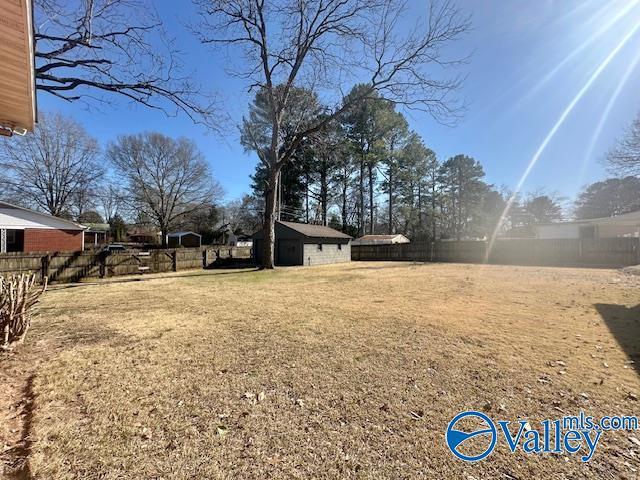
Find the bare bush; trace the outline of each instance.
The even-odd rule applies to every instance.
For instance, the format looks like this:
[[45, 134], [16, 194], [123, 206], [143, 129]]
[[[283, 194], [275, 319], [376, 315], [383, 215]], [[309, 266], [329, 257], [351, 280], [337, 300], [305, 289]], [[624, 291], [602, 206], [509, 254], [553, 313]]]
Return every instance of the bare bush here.
[[40, 288], [35, 286], [36, 274], [13, 275], [7, 278], [0, 276], [0, 331], [2, 335], [0, 342], [0, 350], [11, 350], [14, 346], [23, 342], [30, 325], [34, 312], [34, 307], [47, 287], [47, 277]]

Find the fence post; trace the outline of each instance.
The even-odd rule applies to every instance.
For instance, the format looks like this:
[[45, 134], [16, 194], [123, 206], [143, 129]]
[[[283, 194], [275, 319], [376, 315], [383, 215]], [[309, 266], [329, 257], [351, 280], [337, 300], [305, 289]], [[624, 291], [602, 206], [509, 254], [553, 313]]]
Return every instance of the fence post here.
[[579, 248], [578, 255], [579, 263], [582, 264], [583, 256], [583, 238], [579, 239]]
[[43, 256], [41, 260], [41, 282], [44, 282], [45, 277], [49, 277], [50, 254], [46, 254], [48, 255]]
[[178, 271], [177, 266], [177, 250], [174, 249], [172, 252], [171, 259], [172, 257], [172, 270], [173, 272], [177, 272]]
[[106, 260], [107, 252], [103, 251], [98, 254], [99, 276], [101, 278], [105, 278], [106, 276]]

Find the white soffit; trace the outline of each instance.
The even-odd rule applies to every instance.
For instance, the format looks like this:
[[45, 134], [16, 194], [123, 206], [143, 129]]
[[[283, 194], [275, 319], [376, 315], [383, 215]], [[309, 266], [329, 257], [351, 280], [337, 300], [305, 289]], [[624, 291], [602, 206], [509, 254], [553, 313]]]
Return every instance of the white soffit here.
[[32, 5], [31, 0], [0, 0], [0, 126], [18, 133], [33, 131], [36, 117], [35, 76], [34, 61], [34, 44], [32, 18]]

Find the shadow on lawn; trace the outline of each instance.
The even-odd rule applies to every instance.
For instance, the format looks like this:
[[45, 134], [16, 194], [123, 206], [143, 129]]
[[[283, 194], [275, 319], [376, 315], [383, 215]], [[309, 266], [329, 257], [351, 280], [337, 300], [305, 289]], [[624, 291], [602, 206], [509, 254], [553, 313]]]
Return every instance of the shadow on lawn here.
[[34, 394], [33, 387], [33, 383], [35, 375], [31, 374], [26, 379], [21, 395], [20, 407], [22, 410], [22, 420], [21, 431], [15, 433], [19, 434], [19, 441], [9, 449], [4, 451], [0, 458], [7, 469], [6, 473], [7, 479], [14, 480], [31, 480], [32, 476], [29, 464], [29, 458], [31, 453], [32, 441], [31, 436], [32, 430]]
[[[214, 269], [208, 269], [200, 273], [168, 274], [167, 275], [141, 276], [133, 278], [111, 279], [100, 281], [75, 283], [65, 284], [58, 284], [48, 287], [49, 290], [60, 290], [79, 287], [114, 284], [137, 282], [168, 279], [179, 278], [186, 278], [204, 276], [210, 277], [220, 275], [233, 274], [254, 273], [260, 270], [259, 268], [252, 268], [244, 266], [245, 267], [230, 267], [228, 271], [220, 271], [228, 268], [218, 267]], [[211, 273], [215, 270], [215, 274]], [[240, 270], [244, 268], [245, 270]]]
[[632, 361], [637, 374], [640, 375], [640, 304], [629, 308], [623, 305], [611, 304], [595, 304], [595, 307], [603, 319], [618, 343]]

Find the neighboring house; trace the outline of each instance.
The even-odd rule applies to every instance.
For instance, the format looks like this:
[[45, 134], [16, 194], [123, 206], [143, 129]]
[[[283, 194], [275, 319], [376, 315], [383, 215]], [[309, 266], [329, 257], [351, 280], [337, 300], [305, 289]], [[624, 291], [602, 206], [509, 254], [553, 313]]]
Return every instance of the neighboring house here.
[[636, 211], [618, 216], [579, 220], [567, 222], [554, 223], [534, 225], [536, 238], [545, 239], [567, 239], [590, 238], [638, 237], [640, 237], [640, 211]]
[[[343, 233], [326, 226], [305, 224], [281, 221], [277, 221], [275, 225], [275, 265], [316, 265], [334, 263], [347, 262], [351, 261], [351, 237]], [[257, 263], [261, 263], [264, 244], [264, 231], [258, 231], [252, 236], [254, 256]]]
[[0, 201], [0, 253], [13, 252], [37, 252], [41, 251], [64, 252], [82, 251], [84, 246], [84, 233], [85, 227], [74, 222]]
[[131, 224], [126, 226], [126, 236], [128, 241], [133, 243], [148, 244], [158, 244], [161, 236], [150, 227], [142, 225]]
[[230, 246], [241, 247], [253, 247], [253, 241], [252, 237], [244, 235], [236, 235], [233, 233], [229, 233], [228, 239], [226, 244]]
[[253, 240], [251, 236], [243, 235], [237, 237], [236, 245], [234, 246], [241, 247], [253, 247]]
[[168, 234], [166, 241], [169, 248], [185, 247], [192, 248], [201, 247], [201, 235], [194, 232], [188, 231], [181, 231], [179, 232], [173, 232]]
[[106, 223], [85, 223], [86, 228], [85, 233], [85, 239], [84, 244], [86, 248], [96, 247], [107, 243], [108, 235], [110, 229], [110, 225]]
[[9, 136], [15, 133], [21, 135], [33, 130], [36, 122], [36, 101], [33, 27], [32, 22], [32, 0], [0, 0], [0, 44], [2, 48], [0, 67], [0, 135]]
[[405, 243], [410, 243], [410, 240], [405, 236], [401, 234], [394, 234], [390, 235], [365, 235], [354, 240], [353, 239], [352, 246], [365, 245], [383, 245]]

